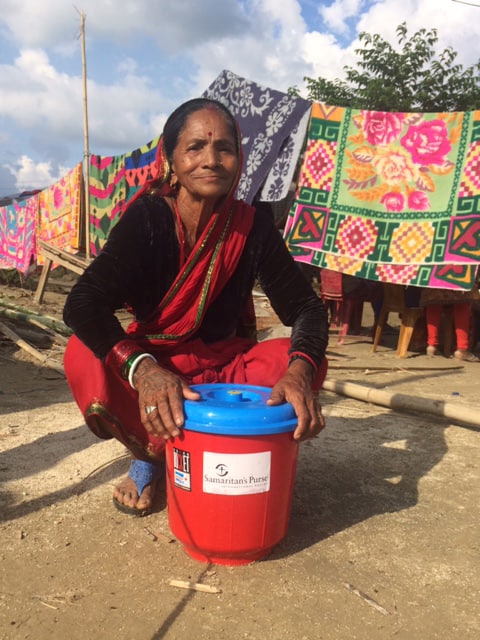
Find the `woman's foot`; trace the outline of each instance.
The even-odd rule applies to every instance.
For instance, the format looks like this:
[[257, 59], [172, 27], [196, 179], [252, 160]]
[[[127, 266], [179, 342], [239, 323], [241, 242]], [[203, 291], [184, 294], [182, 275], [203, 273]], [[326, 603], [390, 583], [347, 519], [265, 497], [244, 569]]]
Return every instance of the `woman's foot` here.
[[480, 362], [480, 358], [473, 353], [467, 350], [456, 350], [454, 353], [454, 357], [459, 360], [469, 362]]
[[428, 357], [432, 357], [436, 356], [441, 355], [440, 351], [439, 351], [438, 347], [437, 347], [433, 345], [429, 345], [426, 349], [426, 354]]
[[128, 475], [114, 488], [113, 495], [113, 504], [119, 510], [130, 515], [138, 516], [142, 517], [150, 514], [161, 482], [165, 475], [165, 467], [164, 463], [152, 463], [140, 460], [132, 459]]

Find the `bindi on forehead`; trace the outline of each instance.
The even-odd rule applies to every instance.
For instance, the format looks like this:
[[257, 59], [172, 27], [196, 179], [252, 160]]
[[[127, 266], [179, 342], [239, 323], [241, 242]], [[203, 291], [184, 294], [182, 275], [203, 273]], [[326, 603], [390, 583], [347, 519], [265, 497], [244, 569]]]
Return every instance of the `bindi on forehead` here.
[[208, 137], [211, 137], [212, 136], [212, 132], [210, 131], [208, 131]]

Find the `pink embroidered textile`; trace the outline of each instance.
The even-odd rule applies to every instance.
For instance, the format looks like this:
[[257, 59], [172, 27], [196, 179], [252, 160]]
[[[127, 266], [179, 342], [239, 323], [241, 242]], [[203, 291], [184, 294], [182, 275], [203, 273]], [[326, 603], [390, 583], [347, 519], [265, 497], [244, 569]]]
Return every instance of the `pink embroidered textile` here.
[[[39, 204], [37, 238], [52, 247], [71, 253], [76, 253], [80, 245], [80, 212], [82, 192], [82, 171], [81, 162], [58, 181], [45, 189], [38, 194]], [[44, 261], [39, 254], [38, 259], [39, 264], [43, 264]]]
[[22, 273], [26, 273], [29, 267], [36, 257], [36, 245], [35, 232], [38, 210], [38, 193], [24, 200], [15, 200], [10, 204], [0, 208], [0, 269], [16, 269]]

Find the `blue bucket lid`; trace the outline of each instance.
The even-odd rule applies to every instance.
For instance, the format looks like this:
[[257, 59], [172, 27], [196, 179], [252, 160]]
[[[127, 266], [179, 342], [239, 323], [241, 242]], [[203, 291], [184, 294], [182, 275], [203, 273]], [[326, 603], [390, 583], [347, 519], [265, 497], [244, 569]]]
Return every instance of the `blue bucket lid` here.
[[222, 435], [265, 435], [293, 431], [298, 423], [292, 405], [286, 402], [275, 406], [266, 405], [271, 393], [271, 388], [239, 384], [228, 384], [214, 383], [208, 384], [194, 385], [190, 387], [201, 394], [201, 399], [197, 401], [184, 400], [185, 421], [184, 428], [193, 431]]

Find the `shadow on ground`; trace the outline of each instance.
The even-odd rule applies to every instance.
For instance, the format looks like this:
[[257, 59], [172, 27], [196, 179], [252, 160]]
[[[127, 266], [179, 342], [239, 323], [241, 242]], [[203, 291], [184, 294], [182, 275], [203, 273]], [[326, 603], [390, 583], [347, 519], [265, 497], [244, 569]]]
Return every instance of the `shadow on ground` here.
[[447, 450], [444, 434], [445, 426], [427, 418], [393, 414], [388, 413], [360, 418], [342, 417], [328, 417], [328, 426], [318, 439], [301, 445], [293, 496], [288, 534], [284, 540], [273, 552], [273, 557], [281, 557], [293, 554], [339, 532], [379, 514], [402, 511], [417, 504], [419, 481], [440, 462]]

